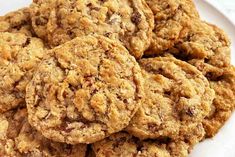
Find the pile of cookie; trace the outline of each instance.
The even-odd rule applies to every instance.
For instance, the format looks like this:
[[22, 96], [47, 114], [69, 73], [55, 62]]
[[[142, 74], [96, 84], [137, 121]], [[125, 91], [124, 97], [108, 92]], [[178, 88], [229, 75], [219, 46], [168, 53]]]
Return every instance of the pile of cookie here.
[[230, 48], [230, 42], [226, 34], [219, 28], [201, 20], [192, 0], [34, 0], [30, 6], [7, 14], [0, 17], [0, 156], [7, 157], [119, 157], [187, 157], [195, 145], [207, 138], [213, 137], [230, 117], [235, 107], [235, 68], [231, 65]]

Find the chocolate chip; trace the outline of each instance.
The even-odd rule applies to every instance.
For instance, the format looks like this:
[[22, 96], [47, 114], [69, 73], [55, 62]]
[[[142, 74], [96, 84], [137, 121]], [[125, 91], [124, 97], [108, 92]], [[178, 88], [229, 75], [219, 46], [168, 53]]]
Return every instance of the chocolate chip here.
[[109, 37], [110, 37], [111, 33], [112, 32], [106, 32], [104, 35], [104, 36]]
[[148, 126], [149, 130], [151, 130], [153, 132], [157, 130], [157, 128], [156, 124], [152, 123], [149, 123]]
[[31, 40], [29, 39], [31, 38], [27, 38], [26, 42], [21, 46], [25, 47], [29, 45]]
[[67, 133], [71, 132], [73, 129], [72, 128], [68, 128], [68, 123], [67, 122], [63, 122], [60, 127], [60, 129]]
[[93, 6], [92, 3], [88, 3], [87, 6], [87, 7], [91, 8]]
[[141, 21], [141, 14], [139, 12], [135, 12], [135, 14], [134, 12], [131, 18], [131, 21], [136, 24], [138, 25]]

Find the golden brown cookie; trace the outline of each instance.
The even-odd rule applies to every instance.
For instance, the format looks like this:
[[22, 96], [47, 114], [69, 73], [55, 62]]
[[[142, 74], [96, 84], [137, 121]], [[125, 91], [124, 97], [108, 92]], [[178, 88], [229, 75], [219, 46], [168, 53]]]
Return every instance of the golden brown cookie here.
[[146, 51], [145, 54], [148, 55], [154, 55], [166, 50], [174, 46], [175, 42], [176, 44], [180, 38], [184, 35], [187, 30], [187, 26], [189, 21], [195, 18], [198, 19], [199, 17], [198, 13], [196, 9], [192, 0], [146, 0], [147, 3], [153, 12], [154, 16], [155, 26], [153, 31], [152, 42], [150, 47], [151, 51]]
[[204, 60], [191, 60], [190, 63], [194, 65], [206, 76], [210, 83], [211, 88], [214, 89], [216, 96], [213, 102], [212, 106], [212, 110], [209, 116], [203, 122], [207, 137], [213, 137], [225, 123], [230, 117], [235, 107], [235, 68], [232, 66], [225, 67], [221, 68], [222, 67], [216, 67], [206, 63], [205, 62]]
[[41, 40], [36, 38], [29, 37], [23, 34], [15, 33], [9, 33], [5, 32], [0, 34], [0, 113], [11, 109], [17, 106], [21, 103], [24, 102], [26, 85], [32, 77], [32, 73], [34, 69], [38, 64], [42, 58], [45, 53], [43, 44]]
[[44, 137], [38, 132], [30, 126], [27, 120], [27, 110], [23, 108], [24, 109], [18, 109], [12, 110], [0, 115], [0, 156], [7, 157], [50, 157], [85, 157], [86, 149], [86, 144], [71, 145], [63, 143], [59, 143], [49, 140]]
[[188, 28], [189, 30], [186, 36], [179, 41], [175, 46], [175, 47], [178, 51], [172, 53], [176, 56], [181, 58], [185, 60], [196, 59], [204, 59], [206, 64], [207, 63], [217, 67], [225, 67], [230, 65], [231, 56], [230, 41], [226, 33], [222, 30], [216, 26], [199, 20], [193, 20]]
[[13, 12], [11, 12], [3, 16], [0, 16], [0, 32], [7, 32], [18, 33], [22, 33], [28, 36], [32, 36], [34, 34], [33, 31], [31, 24], [29, 9], [30, 8], [24, 8]]
[[31, 16], [33, 27], [37, 35], [47, 41], [53, 47], [59, 45], [76, 37], [79, 37], [84, 35], [95, 34], [103, 35], [112, 39], [119, 41], [129, 50], [131, 54], [138, 58], [142, 56], [144, 51], [149, 47], [150, 43], [153, 26], [153, 14], [147, 5], [144, 0], [85, 0], [73, 0], [69, 1], [63, 0], [34, 0], [34, 2], [31, 6]]
[[190, 30], [185, 38], [182, 39], [179, 43], [175, 45], [175, 49], [171, 49], [170, 53], [177, 57], [182, 59], [197, 67], [206, 77], [209, 80], [211, 88], [215, 90], [216, 96], [213, 102], [213, 109], [210, 114], [209, 118], [204, 121], [204, 125], [206, 132], [206, 137], [211, 137], [215, 135], [228, 119], [231, 115], [232, 111], [234, 110], [235, 104], [234, 98], [235, 96], [234, 92], [235, 88], [234, 77], [234, 69], [230, 66], [231, 60], [231, 56], [230, 41], [228, 37], [224, 31], [217, 27], [211, 24], [202, 21], [198, 21], [194, 20], [191, 24]]
[[70, 144], [83, 143], [91, 143], [102, 139], [111, 134], [119, 131], [126, 127], [140, 105], [142, 96], [142, 84], [143, 80], [140, 68], [137, 62], [121, 44], [102, 36], [87, 36], [83, 37], [79, 37], [60, 46], [51, 50], [51, 56], [42, 63], [37, 70], [31, 82], [27, 87], [27, 105], [29, 113], [29, 122], [47, 138], [60, 142], [65, 142]]
[[214, 91], [209, 87], [209, 83], [207, 80], [197, 68], [185, 62], [176, 59], [172, 57], [155, 57], [157, 58], [141, 59], [140, 61], [140, 65], [142, 69], [145, 81], [144, 85], [145, 97], [143, 102], [140, 108], [132, 119], [126, 130], [131, 134], [141, 139], [157, 139], [167, 137], [176, 140], [186, 141], [194, 145], [202, 139], [204, 135], [204, 130], [202, 126], [202, 120], [211, 112], [211, 105], [214, 98]]
[[189, 148], [187, 144], [183, 142], [167, 142], [167, 144], [161, 144], [160, 142], [154, 141], [141, 141], [138, 139], [128, 134], [128, 133], [121, 132], [112, 135], [109, 137], [101, 141], [92, 144], [93, 151], [96, 156], [97, 157], [133, 157], [131, 156], [140, 157], [187, 157], [188, 155], [188, 150]]

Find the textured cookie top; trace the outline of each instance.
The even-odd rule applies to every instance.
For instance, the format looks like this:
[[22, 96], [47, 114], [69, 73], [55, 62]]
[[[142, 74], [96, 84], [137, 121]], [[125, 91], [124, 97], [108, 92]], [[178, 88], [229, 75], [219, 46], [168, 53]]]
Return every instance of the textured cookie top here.
[[190, 31], [187, 33], [186, 37], [182, 39], [179, 43], [175, 45], [176, 49], [170, 52], [174, 54], [175, 56], [187, 61], [191, 64], [198, 68], [204, 75], [209, 80], [211, 88], [215, 90], [216, 95], [212, 106], [212, 110], [209, 117], [204, 121], [204, 125], [206, 132], [206, 137], [211, 137], [215, 135], [231, 115], [235, 105], [234, 96], [235, 85], [234, 78], [235, 80], [234, 70], [231, 66], [231, 56], [230, 41], [228, 37], [224, 31], [217, 27], [213, 25], [200, 21], [194, 20], [191, 24], [189, 28]]
[[42, 135], [30, 126], [27, 120], [27, 109], [15, 109], [17, 110], [12, 110], [0, 115], [0, 156], [19, 157], [39, 157], [43, 156], [50, 157], [85, 157], [86, 145], [81, 144], [77, 145], [70, 145], [63, 143], [59, 143], [51, 141], [42, 136]]
[[204, 125], [206, 132], [207, 137], [211, 137], [214, 136], [230, 117], [235, 107], [235, 68], [229, 67], [231, 68], [223, 69], [223, 70], [222, 74], [217, 76], [216, 78], [209, 78], [211, 87], [215, 91], [216, 95], [215, 99], [213, 102], [213, 109], [209, 117], [204, 121]]
[[31, 6], [31, 16], [33, 27], [37, 35], [48, 41], [51, 46], [57, 46], [76, 37], [79, 37], [84, 35], [95, 34], [103, 35], [112, 39], [119, 41], [129, 50], [131, 54], [138, 58], [142, 56], [143, 52], [147, 49], [150, 43], [151, 35], [153, 27], [153, 16], [151, 11], [148, 7], [144, 0], [72, 0], [68, 1], [64, 0], [34, 0], [34, 2]]
[[152, 42], [150, 47], [151, 51], [145, 51], [146, 55], [151, 55], [160, 53], [174, 46], [174, 44], [178, 42], [179, 38], [185, 33], [187, 26], [188, 22], [193, 19], [198, 19], [199, 17], [198, 13], [194, 5], [192, 0], [146, 0], [147, 3], [151, 9], [154, 15], [155, 26], [153, 31]]
[[214, 136], [225, 123], [231, 115], [235, 107], [235, 68], [231, 65], [227, 67], [217, 67], [207, 63], [206, 64], [204, 60], [200, 60], [194, 59], [196, 60], [191, 60], [190, 63], [194, 65], [206, 76], [210, 83], [211, 88], [214, 89], [215, 93], [215, 98], [212, 105], [212, 111], [211, 111], [209, 116], [204, 120], [204, 127], [206, 131], [206, 137], [210, 137]]
[[44, 54], [45, 54], [44, 49], [43, 43], [40, 39], [28, 37], [22, 34], [12, 33], [0, 33], [0, 112], [6, 111], [17, 106], [22, 102], [24, 102], [25, 93], [25, 89], [26, 85], [31, 78], [33, 70], [38, 64], [41, 60]]
[[193, 20], [190, 24], [188, 28], [189, 30], [186, 34], [184, 38], [180, 38], [182, 39], [174, 46], [180, 51], [174, 53], [185, 60], [196, 59], [205, 59], [205, 63], [218, 67], [223, 67], [228, 66], [230, 65], [231, 55], [231, 51], [230, 46], [231, 44], [226, 33], [224, 31], [217, 27], [213, 25], [197, 20]]
[[88, 36], [75, 39], [50, 51], [52, 55], [42, 63], [37, 70], [32, 80], [27, 88], [27, 105], [29, 113], [29, 121], [34, 126], [45, 136], [56, 141], [70, 143], [91, 143], [100, 140], [113, 133], [121, 130], [128, 125], [130, 120], [140, 105], [142, 94], [142, 83], [143, 79], [141, 73], [140, 67], [136, 61], [123, 46], [105, 37], [99, 36]]
[[0, 16], [0, 32], [9, 32], [22, 33], [28, 36], [32, 36], [33, 33], [31, 23], [30, 17], [29, 8], [24, 8], [13, 12], [11, 12], [3, 16]]
[[183, 142], [179, 142], [175, 143], [173, 142], [169, 142], [166, 144], [161, 144], [156, 141], [141, 141], [134, 137], [126, 133], [121, 132], [112, 135], [109, 137], [101, 141], [92, 144], [93, 151], [96, 157], [133, 157], [131, 156], [139, 157], [187, 157], [188, 155], [188, 149], [189, 147]]
[[156, 58], [152, 58], [139, 60], [143, 72], [145, 81], [144, 86], [146, 96], [140, 108], [135, 115], [127, 128], [128, 132], [141, 139], [152, 138], [152, 139], [166, 137], [173, 139], [180, 139], [188, 142], [194, 144], [200, 141], [204, 134], [204, 130], [201, 123], [204, 118], [209, 114], [211, 107], [212, 100], [214, 99], [214, 91], [209, 87], [209, 83], [202, 73], [189, 64], [171, 57]]

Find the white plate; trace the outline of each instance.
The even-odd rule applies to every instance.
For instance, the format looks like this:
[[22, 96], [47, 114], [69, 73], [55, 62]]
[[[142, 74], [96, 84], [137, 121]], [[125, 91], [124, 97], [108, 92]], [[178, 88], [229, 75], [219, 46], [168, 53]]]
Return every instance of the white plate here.
[[[235, 157], [235, 113], [226, 124], [216, 136], [212, 139], [207, 140], [202, 143], [198, 144], [192, 152], [190, 156], [191, 157]], [[215, 3], [215, 1], [210, 1], [211, 2], [204, 0], [194, 0], [200, 13], [202, 19], [214, 24], [215, 24], [225, 30], [231, 39], [232, 41], [232, 60], [234, 65], [235, 63], [235, 25], [230, 21], [222, 10], [223, 10], [220, 6], [220, 5]], [[0, 0], [0, 15], [2, 15], [10, 11], [12, 11], [27, 5], [30, 4], [31, 0], [11, 0], [3, 1], [5, 0]], [[213, 2], [213, 4], [209, 4], [212, 3]]]
[[[194, 149], [190, 156], [191, 157], [235, 157], [235, 114], [233, 114], [233, 115], [226, 124], [214, 138], [210, 139], [207, 140], [197, 145]], [[214, 1], [210, 0], [194, 0], [202, 19], [211, 23], [215, 24], [224, 30], [229, 36], [232, 42], [232, 63], [235, 64], [235, 24], [226, 17], [230, 17], [224, 13], [223, 9], [219, 4]]]

